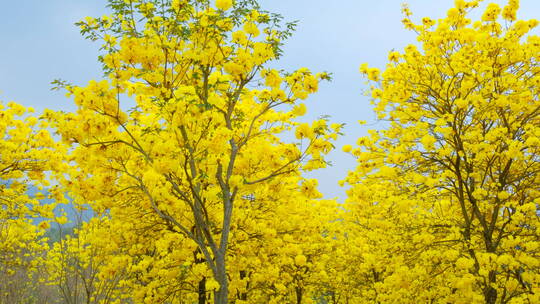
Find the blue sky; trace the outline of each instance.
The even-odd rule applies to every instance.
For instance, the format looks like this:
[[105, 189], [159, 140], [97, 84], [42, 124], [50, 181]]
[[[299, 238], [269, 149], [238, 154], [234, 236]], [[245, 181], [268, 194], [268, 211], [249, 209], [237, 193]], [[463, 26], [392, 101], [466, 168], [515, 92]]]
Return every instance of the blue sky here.
[[[372, 66], [384, 67], [388, 51], [393, 49], [400, 50], [405, 46], [416, 41], [415, 35], [403, 29], [401, 22], [401, 0], [337, 0], [333, 1], [311, 0], [259, 0], [264, 9], [282, 14], [288, 20], [300, 20], [297, 31], [285, 47], [285, 54], [278, 65], [288, 70], [306, 66], [314, 71], [327, 71], [333, 73], [334, 81], [321, 85], [319, 93], [307, 100], [309, 119], [329, 114], [333, 122], [347, 123], [344, 131], [346, 135], [338, 140], [336, 150], [330, 156], [333, 166], [311, 175], [319, 178], [321, 191], [328, 197], [344, 198], [343, 190], [337, 185], [337, 181], [345, 177], [347, 170], [354, 170], [355, 160], [340, 151], [344, 144], [352, 144], [370, 128], [378, 128], [370, 108], [368, 99], [361, 94], [367, 87], [358, 70], [360, 63], [367, 62]], [[13, 100], [36, 109], [74, 110], [73, 102], [64, 97], [63, 93], [51, 91], [50, 81], [59, 78], [81, 85], [92, 79], [100, 78], [102, 74], [97, 59], [99, 45], [83, 39], [74, 23], [86, 16], [100, 16], [107, 13], [105, 0], [34, 0], [12, 1], [3, 0], [0, 34], [2, 41], [0, 48], [0, 100], [5, 102]], [[417, 21], [426, 15], [435, 19], [442, 17], [453, 4], [453, 0], [409, 0], [408, 3]], [[519, 19], [540, 18], [540, 0], [521, 0]], [[357, 120], [365, 120], [371, 123], [366, 126], [358, 126]], [[486, 1], [504, 4], [504, 1]]]

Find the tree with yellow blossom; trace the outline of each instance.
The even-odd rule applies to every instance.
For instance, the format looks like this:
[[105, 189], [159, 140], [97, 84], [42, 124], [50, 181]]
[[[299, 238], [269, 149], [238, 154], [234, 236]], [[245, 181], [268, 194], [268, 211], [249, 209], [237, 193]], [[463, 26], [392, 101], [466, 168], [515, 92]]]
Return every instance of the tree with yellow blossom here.
[[59, 203], [64, 201], [63, 194], [55, 187], [48, 187], [51, 179], [54, 174], [53, 169], [57, 168], [62, 170], [63, 146], [55, 142], [47, 130], [47, 123], [33, 115], [33, 109], [24, 107], [14, 102], [10, 102], [6, 104], [0, 102], [0, 264], [0, 303], [34, 303], [36, 299], [37, 288], [35, 284], [39, 278], [38, 271], [39, 259], [43, 256], [47, 246], [44, 233], [49, 226], [49, 221], [54, 218], [53, 210], [55, 203], [44, 204], [44, 199], [53, 199]]
[[[123, 246], [140, 257], [129, 265], [116, 265], [121, 269], [133, 267], [143, 272], [138, 283], [153, 288], [140, 288], [134, 298], [135, 302], [154, 303], [169, 300], [173, 294], [164, 282], [196, 264], [195, 272], [215, 303], [228, 303], [230, 296], [229, 248], [239, 217], [239, 205], [251, 198], [285, 202], [290, 193], [281, 189], [295, 189], [309, 197], [317, 193], [314, 182], [301, 178], [301, 172], [327, 166], [323, 156], [333, 148], [332, 143], [339, 131], [340, 125], [329, 126], [325, 119], [299, 124], [294, 119], [305, 114], [306, 108], [302, 101], [317, 90], [319, 81], [328, 77], [325, 73], [313, 74], [306, 67], [290, 73], [268, 68], [268, 63], [279, 57], [283, 40], [291, 34], [293, 24], [282, 24], [280, 17], [263, 11], [252, 1], [168, 1], [112, 0], [108, 3], [114, 14], [98, 18], [88, 18], [79, 23], [82, 33], [91, 39], [103, 41], [104, 54], [100, 57], [106, 73], [106, 80], [91, 82], [85, 87], [66, 86], [78, 107], [77, 112], [50, 114], [64, 141], [74, 145], [69, 158], [75, 165], [67, 172], [71, 180], [66, 184], [73, 198], [90, 203], [97, 215], [109, 217]], [[155, 268], [150, 281], [145, 275], [164, 258], [163, 268]], [[285, 134], [295, 135], [296, 141], [288, 143], [282, 139]], [[169, 257], [174, 251], [176, 259]]]
[[115, 229], [106, 218], [93, 217], [87, 222], [82, 222], [71, 234], [62, 235], [61, 239], [53, 243], [48, 250], [43, 260], [39, 265], [45, 277], [44, 282], [55, 290], [56, 298], [63, 303], [86, 303], [97, 304], [126, 303], [130, 298], [130, 288], [125, 282], [129, 278], [130, 268], [126, 267], [131, 258], [123, 255], [122, 249], [117, 246], [115, 241], [117, 237]]
[[540, 173], [540, 37], [529, 32], [538, 25], [538, 20], [520, 20], [515, 17], [520, 2], [511, 0], [502, 8], [493, 3], [488, 4], [479, 21], [471, 20], [468, 13], [478, 6], [478, 1], [456, 0], [446, 17], [437, 21], [424, 17], [419, 25], [410, 20], [410, 11], [405, 7], [404, 25], [417, 33], [419, 45], [408, 45], [403, 52], [390, 52], [388, 64], [383, 72], [363, 64], [361, 71], [372, 81], [371, 94], [378, 118], [387, 122], [383, 130], [371, 131], [370, 135], [359, 139], [355, 148], [344, 148], [358, 159], [356, 170], [350, 172], [344, 182], [349, 184], [347, 204], [351, 241], [358, 250], [356, 254], [359, 264], [355, 269], [358, 286], [358, 302], [443, 303], [536, 303], [540, 301], [539, 235]]
[[320, 294], [321, 286], [332, 279], [326, 274], [326, 266], [331, 258], [335, 221], [337, 210], [335, 201], [310, 199], [304, 196], [293, 188], [286, 189], [289, 195], [286, 200], [272, 200], [273, 197], [254, 199], [241, 203], [239, 213], [245, 214], [234, 225], [236, 231], [231, 239], [230, 255], [231, 275], [231, 289], [234, 295], [231, 299], [239, 303], [312, 303]]

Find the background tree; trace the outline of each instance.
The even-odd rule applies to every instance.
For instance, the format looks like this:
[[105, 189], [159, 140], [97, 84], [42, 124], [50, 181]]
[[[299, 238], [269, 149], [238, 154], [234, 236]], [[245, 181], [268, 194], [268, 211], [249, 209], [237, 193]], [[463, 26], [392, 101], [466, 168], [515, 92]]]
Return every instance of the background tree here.
[[[255, 1], [239, 1], [219, 0], [214, 4], [207, 1], [128, 1], [109, 1], [113, 15], [81, 22], [82, 33], [92, 40], [103, 39], [105, 53], [102, 57], [107, 79], [99, 82], [91, 81], [87, 87], [67, 86], [78, 107], [76, 113], [50, 114], [64, 140], [75, 144], [71, 158], [77, 165], [71, 170], [69, 188], [72, 195], [90, 202], [97, 212], [123, 224], [117, 232], [122, 235], [143, 226], [154, 229], [159, 239], [165, 233], [194, 245], [211, 274], [206, 284], [213, 293], [214, 303], [227, 303], [229, 298], [227, 255], [238, 200], [267, 191], [289, 196], [279, 188], [292, 186], [282, 182], [291, 177], [299, 191], [302, 171], [326, 166], [323, 156], [332, 149], [331, 140], [337, 136], [339, 126], [329, 127], [324, 119], [302, 125], [293, 120], [307, 111], [301, 101], [317, 90], [319, 80], [329, 78], [325, 73], [315, 75], [305, 68], [290, 73], [269, 69], [267, 64], [281, 55], [281, 41], [290, 35], [293, 24], [282, 24], [279, 16], [261, 11]], [[150, 293], [140, 294], [136, 301], [159, 302], [170, 296], [156, 287]], [[287, 132], [293, 132], [298, 140], [290, 144], [282, 140]], [[184, 267], [179, 261], [175, 266], [178, 272]], [[152, 259], [154, 255], [146, 255], [144, 259]]]
[[126, 265], [127, 257], [121, 255], [121, 250], [114, 241], [114, 232], [107, 218], [94, 217], [86, 222], [79, 221], [77, 225], [67, 231], [59, 225], [59, 235], [57, 240], [53, 242], [47, 252], [43, 262], [38, 266], [45, 275], [45, 282], [55, 290], [55, 297], [57, 302], [70, 304], [87, 303], [105, 304], [110, 303], [130, 303], [129, 290], [125, 284], [121, 284], [129, 272], [129, 268], [113, 268], [108, 265]]
[[14, 102], [6, 104], [0, 103], [0, 264], [0, 303], [35, 303], [38, 299], [39, 290], [37, 282], [41, 278], [36, 270], [47, 247], [46, 239], [43, 234], [49, 225], [49, 221], [54, 217], [53, 210], [55, 203], [45, 204], [45, 198], [54, 199], [59, 203], [64, 201], [62, 193], [56, 188], [51, 188], [47, 191], [40, 191], [48, 185], [53, 175], [47, 176], [53, 168], [62, 168], [62, 157], [63, 145], [54, 142], [50, 134], [46, 131], [47, 123], [32, 115], [33, 109], [24, 107]]
[[[290, 195], [277, 195], [274, 191], [240, 202], [238, 214], [242, 214], [234, 224], [234, 231], [231, 241], [230, 253], [231, 277], [231, 289], [236, 291], [235, 297], [238, 303], [311, 303], [318, 295], [321, 281], [328, 281], [325, 272], [333, 242], [333, 221], [336, 217], [337, 210], [335, 201], [317, 200], [318, 192], [309, 194], [296, 190], [296, 180], [287, 179], [289, 186], [281, 189]], [[312, 181], [308, 181], [313, 188]]]
[[406, 7], [404, 23], [406, 27], [417, 32], [420, 46], [408, 45], [403, 53], [391, 52], [386, 70], [381, 75], [378, 69], [365, 65], [360, 68], [375, 85], [370, 90], [378, 117], [386, 122], [384, 130], [371, 132], [370, 136], [358, 140], [358, 149], [344, 148], [358, 158], [358, 166], [345, 180], [352, 186], [348, 193], [349, 221], [357, 232], [356, 246], [364, 249], [358, 254], [362, 264], [357, 278], [364, 287], [365, 301], [435, 302], [468, 303], [534, 303], [539, 301], [539, 189], [540, 64], [540, 37], [527, 33], [539, 23], [535, 20], [516, 20], [518, 1], [511, 0], [503, 9], [493, 3], [488, 4], [479, 21], [471, 21], [467, 14], [479, 1], [458, 1], [455, 7], [449, 10], [446, 18], [436, 21], [424, 17], [421, 24], [414, 24]]

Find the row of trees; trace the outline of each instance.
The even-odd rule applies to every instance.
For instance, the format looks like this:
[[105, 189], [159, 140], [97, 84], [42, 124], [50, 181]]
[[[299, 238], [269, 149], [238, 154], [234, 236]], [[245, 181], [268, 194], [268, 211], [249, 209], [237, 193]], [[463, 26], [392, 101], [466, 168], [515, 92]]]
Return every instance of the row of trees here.
[[[389, 54], [389, 63], [384, 71], [364, 65], [360, 69], [372, 83], [369, 89], [378, 119], [386, 121], [384, 129], [374, 131], [342, 149], [358, 159], [358, 165], [340, 184], [349, 186], [345, 203], [321, 199], [316, 180], [307, 178], [304, 172], [327, 167], [326, 157], [344, 125], [321, 119], [306, 123], [297, 120], [307, 112], [303, 100], [317, 91], [319, 81], [330, 79], [326, 73], [315, 74], [305, 68], [289, 72], [268, 67], [280, 57], [283, 42], [290, 36], [295, 24], [284, 24], [280, 16], [263, 11], [254, 0], [189, 0], [108, 0], [113, 15], [86, 19], [78, 23], [85, 38], [102, 41], [104, 79], [81, 87], [57, 81], [78, 106], [74, 113], [47, 111], [38, 116], [14, 102], [0, 108], [0, 180], [0, 275], [0, 303], [195, 303], [540, 303], [539, 214], [540, 196], [540, 37], [528, 33], [539, 21], [515, 20], [519, 2], [512, 0], [503, 8], [489, 3], [480, 20], [473, 22], [467, 15], [479, 2], [458, 0], [445, 19], [434, 21], [426, 17], [416, 25], [405, 6], [403, 24], [417, 33], [419, 43]], [[65, 204], [92, 211], [92, 217], [55, 241], [44, 235], [50, 224], [61, 227], [68, 218], [54, 209]]]

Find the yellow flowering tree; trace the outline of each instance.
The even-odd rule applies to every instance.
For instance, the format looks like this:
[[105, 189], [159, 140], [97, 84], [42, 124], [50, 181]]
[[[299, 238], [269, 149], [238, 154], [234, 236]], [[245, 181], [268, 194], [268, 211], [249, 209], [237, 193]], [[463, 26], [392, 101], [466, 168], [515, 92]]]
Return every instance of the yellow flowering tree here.
[[[106, 80], [90, 82], [86, 87], [66, 86], [78, 107], [77, 112], [50, 114], [64, 140], [73, 144], [70, 160], [76, 164], [69, 172], [70, 180], [67, 186], [73, 198], [90, 203], [96, 213], [109, 218], [128, 254], [139, 256], [130, 266], [144, 273], [131, 282], [146, 287], [139, 288], [134, 301], [152, 303], [164, 301], [180, 294], [182, 289], [175, 289], [165, 283], [195, 264], [195, 277], [199, 277], [199, 301], [206, 301], [206, 290], [212, 290], [214, 303], [228, 303], [231, 274], [227, 265], [230, 241], [240, 220], [241, 207], [254, 200], [262, 202], [286, 202], [292, 189], [310, 198], [317, 194], [315, 182], [301, 178], [301, 171], [325, 167], [324, 155], [332, 149], [331, 142], [339, 132], [340, 125], [328, 126], [325, 119], [299, 124], [294, 119], [305, 114], [306, 108], [302, 101], [317, 90], [319, 80], [329, 78], [326, 74], [314, 74], [305, 68], [289, 73], [268, 68], [268, 63], [280, 57], [282, 41], [290, 35], [293, 24], [282, 24], [280, 17], [260, 10], [255, 1], [160, 1], [112, 0], [108, 3], [114, 14], [98, 18], [88, 18], [80, 23], [82, 33], [91, 39], [103, 41], [104, 54], [100, 57], [106, 72]], [[282, 138], [293, 135], [297, 141], [287, 143]]]
[[360, 263], [355, 274], [358, 284], [358, 302], [505, 303], [536, 303], [540, 301], [539, 234], [540, 174], [540, 99], [540, 37], [529, 33], [539, 22], [535, 20], [516, 20], [518, 1], [512, 0], [502, 8], [493, 3], [488, 4], [479, 21], [469, 19], [469, 11], [478, 5], [478, 1], [456, 0], [446, 18], [436, 21], [425, 17], [418, 25], [410, 20], [410, 11], [405, 7], [404, 25], [418, 34], [419, 46], [410, 45], [402, 52], [391, 52], [385, 72], [363, 65], [360, 70], [373, 82], [371, 93], [378, 117], [386, 122], [386, 127], [358, 140], [358, 147], [345, 149], [358, 158], [358, 166], [344, 181], [352, 186], [348, 192], [350, 237]]
[[[242, 303], [311, 303], [320, 293], [322, 283], [332, 280], [326, 275], [326, 266], [331, 258], [333, 229], [336, 212], [335, 201], [323, 201], [307, 199], [292, 187], [285, 190], [290, 194], [283, 197], [287, 200], [255, 199], [243, 203], [238, 213], [242, 214], [234, 224], [235, 228], [231, 241], [230, 251], [231, 291], [235, 295], [230, 299]], [[293, 186], [295, 181], [290, 181]]]
[[64, 303], [89, 303], [96, 304], [125, 303], [125, 299], [130, 299], [130, 289], [125, 282], [131, 269], [127, 265], [131, 258], [124, 256], [114, 240], [116, 232], [107, 218], [94, 217], [87, 222], [80, 223], [80, 227], [74, 229], [73, 233], [63, 235], [61, 239], [51, 245], [43, 261], [40, 265], [41, 269], [46, 276], [44, 282], [54, 288], [56, 297]]
[[32, 115], [33, 109], [24, 107], [14, 102], [6, 104], [0, 103], [0, 259], [0, 303], [32, 303], [36, 302], [37, 288], [35, 282], [39, 279], [36, 273], [39, 260], [43, 255], [47, 246], [44, 232], [49, 226], [49, 221], [54, 217], [53, 210], [55, 203], [45, 204], [43, 200], [49, 198], [55, 199], [59, 202], [64, 202], [63, 195], [57, 188], [50, 188], [46, 192], [44, 188], [49, 186], [48, 172], [55, 168], [62, 168], [62, 145], [55, 142], [46, 130], [47, 123]]

